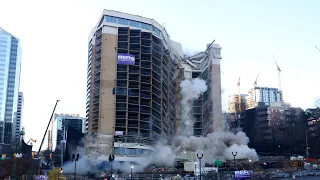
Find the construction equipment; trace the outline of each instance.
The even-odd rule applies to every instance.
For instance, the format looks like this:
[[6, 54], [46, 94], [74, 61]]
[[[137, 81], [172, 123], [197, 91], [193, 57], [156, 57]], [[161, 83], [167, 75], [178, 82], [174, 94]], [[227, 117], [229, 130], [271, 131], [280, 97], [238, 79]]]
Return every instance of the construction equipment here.
[[259, 73], [258, 73], [255, 81], [254, 82], [254, 87], [258, 86], [257, 85], [257, 81], [259, 76]]
[[52, 113], [50, 118], [45, 132], [43, 137], [38, 151], [39, 161], [39, 172], [38, 172], [40, 175], [41, 171], [41, 161], [40, 154], [43, 143], [49, 127], [51, 123], [51, 121], [52, 119], [57, 105], [60, 100], [56, 100], [56, 102]]
[[241, 75], [240, 73], [237, 85], [238, 89], [238, 112], [241, 112], [241, 101], [240, 88], [240, 79]]
[[31, 141], [31, 144], [33, 142], [34, 143], [38, 140], [35, 140], [31, 138], [27, 143], [28, 145]]
[[281, 91], [281, 70], [274, 56], [273, 57], [276, 64], [278, 73], [278, 78], [279, 88]]
[[53, 116], [57, 105], [60, 100], [57, 100], [55, 105], [53, 111], [49, 120], [49, 122], [47, 126], [46, 130], [43, 137], [38, 151], [38, 155], [40, 155], [40, 153], [44, 140], [46, 135], [51, 122]]
[[283, 95], [281, 83], [281, 71], [282, 71], [279, 66], [274, 55], [273, 56], [274, 60], [276, 64], [278, 73], [278, 81], [279, 85], [280, 97], [281, 102], [283, 99]]

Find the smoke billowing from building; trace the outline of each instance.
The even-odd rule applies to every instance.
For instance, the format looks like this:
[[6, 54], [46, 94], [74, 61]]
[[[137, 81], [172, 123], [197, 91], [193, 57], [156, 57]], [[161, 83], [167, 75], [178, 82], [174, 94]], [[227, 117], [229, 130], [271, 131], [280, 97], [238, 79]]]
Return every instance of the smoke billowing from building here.
[[193, 101], [199, 98], [201, 94], [207, 91], [207, 86], [205, 81], [198, 78], [197, 78], [189, 80], [188, 78], [180, 83], [181, 92], [180, 92], [182, 96], [181, 105], [182, 112], [181, 113], [181, 118], [180, 125], [178, 130], [178, 134], [183, 136], [187, 136], [188, 137], [193, 135], [194, 122], [195, 120], [192, 114]]
[[[235, 134], [231, 132], [214, 132], [210, 133], [205, 137], [199, 137], [193, 136], [193, 129], [194, 119], [191, 113], [193, 101], [200, 97], [200, 95], [207, 90], [206, 82], [197, 78], [196, 79], [186, 80], [182, 81], [180, 85], [182, 98], [181, 102], [182, 110], [180, 126], [178, 129], [180, 133], [175, 137], [174, 137], [171, 143], [160, 141], [154, 146], [154, 151], [148, 157], [140, 158], [137, 161], [135, 167], [135, 171], [143, 171], [144, 168], [152, 164], [159, 166], [172, 166], [175, 159], [179, 156], [187, 153], [192, 154], [190, 159], [196, 160], [196, 152], [204, 154], [203, 160], [208, 163], [212, 163], [218, 159], [226, 160], [227, 159], [233, 159], [232, 152], [237, 152], [236, 159], [248, 158], [254, 161], [258, 159], [256, 151], [248, 147], [249, 139], [244, 132], [239, 132]], [[77, 164], [77, 174], [84, 174], [89, 171], [93, 172], [103, 168], [105, 162], [109, 160], [109, 154], [105, 154], [104, 152], [91, 152], [90, 154], [84, 155], [82, 157]], [[87, 142], [95, 143], [89, 146], [97, 146], [102, 145], [103, 147], [97, 149], [110, 149], [104, 146], [107, 145], [113, 148], [111, 143], [101, 144], [98, 142], [100, 138], [96, 138]], [[125, 165], [121, 164], [115, 159], [113, 164], [113, 168], [127, 171], [131, 164]], [[69, 163], [64, 166], [65, 172], [73, 172], [73, 163]]]

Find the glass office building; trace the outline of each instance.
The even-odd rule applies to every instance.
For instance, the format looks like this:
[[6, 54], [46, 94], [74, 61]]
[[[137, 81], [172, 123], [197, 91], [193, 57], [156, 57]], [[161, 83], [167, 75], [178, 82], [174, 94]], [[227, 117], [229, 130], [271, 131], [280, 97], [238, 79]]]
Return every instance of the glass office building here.
[[20, 81], [21, 52], [21, 49], [19, 39], [12, 35], [0, 27], [0, 143], [10, 144], [15, 137], [16, 133], [15, 122], [18, 104], [18, 97]]

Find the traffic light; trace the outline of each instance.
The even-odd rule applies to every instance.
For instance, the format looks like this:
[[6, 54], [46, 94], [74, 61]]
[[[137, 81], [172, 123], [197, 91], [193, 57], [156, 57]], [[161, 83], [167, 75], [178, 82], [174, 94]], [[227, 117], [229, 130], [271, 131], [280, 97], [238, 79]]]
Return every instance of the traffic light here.
[[50, 159], [52, 159], [52, 153], [49, 154]]
[[75, 160], [75, 154], [72, 154], [72, 160]]
[[32, 158], [34, 158], [34, 152], [32, 152]]
[[76, 162], [77, 160], [78, 162], [79, 156], [79, 154], [77, 154]]

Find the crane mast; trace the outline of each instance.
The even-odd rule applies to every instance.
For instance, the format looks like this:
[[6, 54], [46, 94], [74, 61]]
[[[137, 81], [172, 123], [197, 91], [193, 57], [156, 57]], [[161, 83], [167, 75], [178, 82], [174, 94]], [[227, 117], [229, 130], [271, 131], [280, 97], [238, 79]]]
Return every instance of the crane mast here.
[[283, 93], [281, 83], [281, 71], [282, 71], [279, 66], [276, 60], [275, 56], [273, 56], [275, 62], [277, 67], [278, 75], [279, 90], [280, 92], [280, 101], [284, 100], [283, 99]]
[[[253, 107], [255, 102], [257, 101], [256, 98], [256, 90], [255, 89], [257, 85], [257, 81], [259, 76], [259, 73], [258, 73], [256, 78], [254, 82], [254, 84], [253, 91], [251, 91], [250, 104], [251, 107]], [[252, 97], [253, 96], [255, 97]]]
[[238, 112], [241, 112], [241, 101], [240, 88], [240, 80], [241, 74], [240, 74], [237, 85], [238, 89]]

